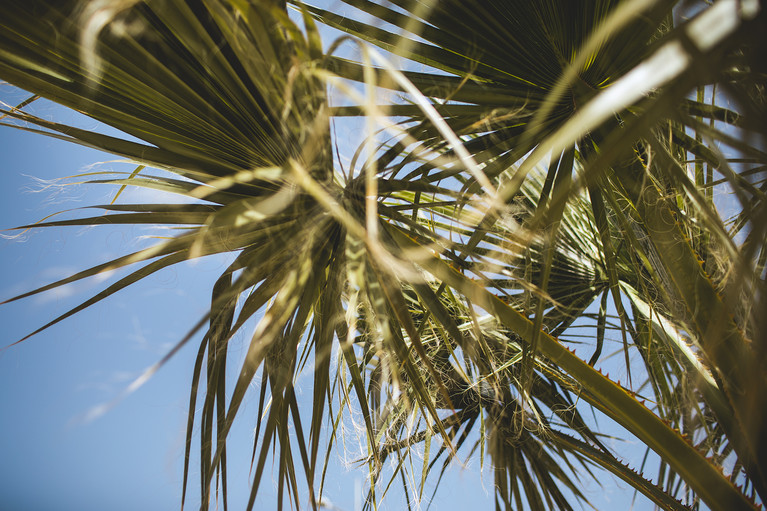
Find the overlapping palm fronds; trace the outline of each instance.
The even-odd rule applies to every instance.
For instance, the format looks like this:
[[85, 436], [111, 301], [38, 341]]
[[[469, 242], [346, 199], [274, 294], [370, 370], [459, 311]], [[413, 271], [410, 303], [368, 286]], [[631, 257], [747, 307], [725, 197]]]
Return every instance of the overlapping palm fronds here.
[[[338, 15], [331, 7], [297, 5], [306, 27], [301, 31], [279, 2], [264, 0], [29, 2], [0, 11], [0, 77], [37, 95], [62, 103], [139, 139], [139, 143], [59, 124], [16, 109], [2, 109], [13, 125], [122, 155], [140, 166], [131, 178], [90, 181], [157, 188], [184, 196], [185, 204], [109, 204], [101, 216], [49, 221], [35, 226], [153, 223], [185, 226], [178, 236], [18, 297], [23, 297], [115, 269], [141, 266], [39, 331], [159, 270], [187, 259], [220, 253], [236, 254], [212, 290], [211, 311], [177, 346], [204, 330], [193, 375], [186, 449], [188, 469], [194, 427], [201, 429], [201, 508], [208, 508], [213, 480], [219, 477], [226, 507], [226, 438], [252, 380], [261, 380], [250, 509], [273, 451], [281, 506], [285, 490], [298, 508], [303, 494], [317, 508], [324, 478], [322, 442], [333, 443], [343, 410], [354, 401], [362, 413], [371, 480], [368, 504], [376, 502], [395, 478], [419, 482], [412, 493], [423, 499], [426, 478], [463, 451], [492, 458], [497, 508], [572, 509], [571, 499], [584, 500], [575, 475], [607, 469], [663, 508], [751, 509], [767, 495], [767, 442], [762, 434], [767, 404], [764, 343], [765, 258], [765, 72], [762, 61], [764, 14], [758, 1], [720, 0], [711, 6], [654, 1], [437, 2], [344, 0], [361, 16]], [[622, 464], [580, 414], [589, 407], [604, 413], [658, 454], [663, 468], [658, 487]], [[330, 116], [365, 116], [371, 129], [382, 123], [393, 138], [383, 147], [367, 141], [347, 172], [331, 156]], [[359, 62], [322, 53], [316, 22], [338, 28], [412, 62], [401, 72], [377, 53], [363, 48]], [[241, 367], [227, 368], [228, 341], [252, 317], [260, 318]], [[622, 385], [601, 374], [608, 338], [618, 339], [629, 380]], [[301, 410], [293, 386], [298, 371], [313, 363], [312, 410]], [[325, 97], [328, 83], [346, 91], [359, 105], [331, 109]], [[375, 87], [396, 89], [406, 101], [383, 102]], [[724, 212], [716, 204], [721, 193], [734, 193], [739, 204]], [[225, 387], [227, 369], [238, 376], [233, 390]], [[422, 460], [415, 461], [414, 445], [423, 444]], [[386, 113], [405, 119], [396, 125], [386, 120]], [[651, 392], [648, 409], [639, 394]]]
[[[761, 409], [745, 389], [765, 385], [756, 315], [748, 319], [737, 311], [761, 304], [764, 267], [753, 245], [737, 245], [715, 205], [716, 190], [733, 190], [749, 212], [749, 235], [763, 236], [766, 217], [751, 206], [760, 202], [764, 155], [756, 146], [747, 147], [728, 127], [742, 126], [745, 118], [755, 140], [764, 136], [764, 106], [754, 92], [764, 83], [763, 66], [756, 64], [762, 20], [758, 4], [720, 2], [686, 21], [684, 7], [661, 2], [549, 2], [525, 5], [513, 2], [437, 2], [424, 11], [422, 2], [396, 1], [387, 6], [352, 0], [345, 2], [388, 24], [373, 26], [320, 9], [312, 9], [318, 18], [408, 59], [440, 69], [441, 73], [406, 73], [465, 142], [464, 147], [479, 161], [505, 201], [515, 196], [535, 165], [549, 158], [548, 174], [529, 227], [544, 234], [539, 260], [543, 271], [526, 274], [522, 282], [540, 287], [527, 312], [536, 325], [529, 342], [535, 352], [540, 328], [568, 309], [572, 319], [601, 295], [592, 363], [599, 359], [610, 300], [618, 316], [626, 354], [626, 371], [631, 369], [628, 355], [631, 344], [640, 350], [653, 387], [658, 413], [721, 459], [734, 449], [757, 492], [763, 493]], [[562, 252], [554, 249], [565, 204], [585, 189], [596, 228], [599, 287], [557, 278], [550, 265]], [[412, 134], [422, 145], [451, 154], [452, 149], [437, 135], [435, 126], [412, 107], [395, 108], [394, 113], [413, 116]], [[492, 243], [499, 214], [488, 213], [470, 237], [468, 257], [479, 263], [475, 249]], [[423, 176], [445, 177], [446, 167], [425, 162], [420, 168]], [[352, 79], [361, 76], [354, 64], [338, 59], [334, 65]], [[722, 96], [741, 103], [740, 114], [716, 105]], [[557, 297], [554, 289], [581, 290], [582, 301]], [[720, 153], [726, 145], [743, 154], [735, 165]], [[454, 171], [466, 174], [465, 190], [477, 190], [479, 183], [456, 164]], [[407, 163], [408, 148], [400, 144], [382, 160], [401, 154]], [[567, 320], [554, 333], [566, 337]], [[724, 299], [723, 290], [734, 284], [729, 296], [738, 300]], [[400, 38], [410, 39], [410, 45], [394, 44]], [[744, 80], [736, 86], [733, 73]], [[696, 99], [687, 96], [698, 87]]]

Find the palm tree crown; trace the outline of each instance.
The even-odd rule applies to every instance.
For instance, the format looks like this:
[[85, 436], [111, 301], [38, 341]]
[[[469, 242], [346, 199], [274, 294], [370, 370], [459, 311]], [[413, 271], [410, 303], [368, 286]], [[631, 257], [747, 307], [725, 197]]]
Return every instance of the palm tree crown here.
[[[235, 255], [212, 289], [210, 312], [184, 336], [169, 356], [194, 338], [200, 341], [191, 387], [184, 479], [186, 493], [193, 430], [200, 430], [200, 507], [207, 510], [213, 490], [226, 496], [226, 438], [253, 379], [261, 381], [249, 509], [253, 507], [271, 453], [275, 455], [280, 499], [285, 489], [298, 509], [305, 495], [314, 509], [320, 505], [326, 461], [344, 412], [353, 402], [363, 418], [370, 482], [368, 504], [373, 506], [389, 477], [421, 481], [463, 454], [491, 457], [497, 508], [572, 509], [574, 501], [587, 501], [576, 478], [608, 470], [663, 509], [752, 509], [767, 496], [765, 325], [765, 133], [764, 10], [758, 0], [694, 2], [592, 0], [496, 1], [342, 0], [352, 9], [270, 0], [90, 0], [62, 2], [29, 0], [0, 7], [0, 77], [38, 96], [53, 100], [131, 135], [131, 140], [52, 122], [25, 112], [25, 104], [3, 109], [1, 123], [101, 149], [136, 162], [131, 176], [88, 176], [88, 181], [165, 190], [186, 198], [181, 204], [104, 204], [101, 215], [47, 220], [34, 227], [144, 223], [180, 226], [178, 235], [14, 298], [18, 299], [124, 267], [125, 275], [72, 310], [40, 327], [33, 335], [153, 273], [188, 259], [223, 253]], [[663, 475], [656, 485], [623, 464], [585, 414], [592, 409], [608, 416], [659, 456]], [[337, 157], [331, 123], [359, 121], [367, 137], [351, 158]], [[252, 317], [258, 320], [242, 364], [233, 368], [227, 345]], [[312, 366], [311, 409], [299, 409], [294, 386], [296, 374]], [[620, 362], [606, 363], [605, 340], [618, 339]], [[348, 34], [323, 47], [318, 26]], [[627, 372], [629, 381], [616, 382], [600, 370], [611, 367]], [[726, 192], [738, 199], [725, 209], [716, 201]], [[233, 389], [225, 386], [227, 370], [237, 375]], [[413, 446], [423, 444], [424, 460], [416, 460]]]

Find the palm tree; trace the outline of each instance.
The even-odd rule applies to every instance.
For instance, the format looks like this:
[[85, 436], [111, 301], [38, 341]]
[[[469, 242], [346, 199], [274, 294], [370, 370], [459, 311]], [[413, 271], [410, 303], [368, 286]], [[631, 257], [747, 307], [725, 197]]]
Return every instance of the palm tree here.
[[[497, 508], [571, 509], [573, 501], [586, 501], [576, 479], [612, 472], [663, 509], [752, 509], [767, 496], [765, 326], [765, 188], [764, 13], [758, 0], [704, 2], [608, 1], [479, 2], [394, 0], [385, 4], [345, 0], [355, 13], [295, 2], [294, 18], [278, 0], [31, 1], [4, 3], [0, 20], [0, 77], [34, 94], [73, 108], [139, 139], [140, 143], [61, 124], [26, 113], [24, 104], [2, 110], [4, 123], [124, 156], [138, 165], [130, 176], [90, 176], [90, 181], [171, 191], [187, 199], [183, 204], [104, 204], [103, 215], [41, 222], [36, 227], [105, 224], [178, 225], [179, 235], [22, 295], [18, 299], [117, 269], [132, 269], [86, 302], [39, 328], [31, 336], [163, 268], [186, 260], [225, 252], [237, 255], [212, 287], [210, 312], [185, 335], [166, 359], [202, 332], [190, 393], [184, 490], [195, 428], [200, 428], [201, 509], [220, 488], [226, 506], [226, 448], [229, 429], [254, 377], [261, 381], [249, 509], [253, 507], [270, 453], [275, 452], [281, 506], [285, 489], [298, 508], [302, 494], [319, 507], [327, 458], [345, 409], [354, 402], [364, 420], [372, 506], [385, 479], [422, 480], [464, 452], [492, 460]], [[609, 417], [658, 455], [662, 467], [657, 486], [623, 464], [584, 415], [595, 410]], [[359, 117], [369, 135], [351, 159], [335, 158], [331, 122]], [[259, 319], [232, 390], [225, 387], [228, 343], [251, 317]], [[312, 367], [312, 410], [299, 409], [294, 386], [297, 373]], [[326, 49], [321, 45], [318, 23], [348, 33]], [[616, 338], [620, 362], [608, 361], [602, 349]], [[599, 369], [625, 370], [628, 381], [616, 382]], [[723, 208], [718, 198], [727, 192], [737, 199]], [[414, 457], [415, 445], [423, 445], [423, 462]]]

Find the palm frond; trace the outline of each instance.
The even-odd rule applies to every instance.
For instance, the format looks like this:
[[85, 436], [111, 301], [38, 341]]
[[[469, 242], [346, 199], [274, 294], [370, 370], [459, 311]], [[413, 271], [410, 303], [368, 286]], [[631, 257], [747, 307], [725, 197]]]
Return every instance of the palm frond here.
[[[221, 0], [105, 3], [32, 1], [0, 10], [0, 76], [19, 87], [77, 110], [131, 137], [111, 136], [42, 119], [18, 107], [0, 109], [0, 123], [120, 154], [138, 165], [130, 175], [89, 174], [77, 178], [92, 184], [152, 189], [177, 194], [184, 204], [108, 204], [95, 207], [104, 213], [73, 212], [19, 229], [112, 224], [153, 224], [180, 228], [178, 235], [11, 299], [20, 299], [116, 269], [127, 273], [94, 296], [35, 331], [31, 336], [163, 268], [193, 258], [229, 252], [235, 255], [212, 289], [210, 310], [170, 354], [203, 331], [191, 386], [183, 486], [187, 491], [194, 428], [200, 429], [200, 500], [205, 510], [219, 488], [227, 505], [227, 437], [253, 382], [261, 380], [249, 509], [253, 509], [270, 458], [275, 464], [279, 505], [319, 507], [325, 468], [345, 410], [355, 399], [361, 410], [371, 483], [368, 504], [373, 506], [398, 478], [418, 483], [410, 494], [423, 498], [428, 476], [467, 450], [491, 456], [498, 508], [569, 509], [584, 498], [576, 478], [609, 470], [666, 510], [704, 502], [712, 509], [752, 509], [767, 493], [763, 415], [767, 407], [763, 367], [765, 247], [764, 69], [758, 58], [765, 15], [757, 2], [722, 0], [686, 19], [676, 2], [434, 2], [345, 0], [364, 20], [297, 3], [305, 29], [296, 26], [281, 2]], [[601, 411], [657, 453], [667, 470], [662, 490], [620, 462], [584, 417], [586, 411]], [[346, 172], [334, 168], [329, 121], [331, 117], [365, 116], [370, 135]], [[364, 46], [359, 60], [323, 54], [316, 21], [348, 33], [409, 61], [404, 72]], [[630, 380], [623, 385], [602, 374], [604, 343], [615, 334]], [[243, 363], [233, 368], [227, 354], [230, 340], [256, 319]], [[294, 386], [304, 367], [313, 365], [311, 410], [301, 409]], [[325, 88], [335, 86], [355, 101], [350, 107], [329, 108]], [[753, 489], [741, 492], [721, 469], [733, 453], [738, 477]], [[716, 204], [717, 194], [734, 193], [739, 205], [725, 215]], [[645, 374], [654, 408], [647, 408], [638, 394]], [[372, 137], [378, 122], [391, 138], [379, 146]], [[374, 96], [377, 86], [400, 92], [394, 100]], [[717, 90], [737, 104], [722, 106]], [[423, 460], [412, 450], [423, 442]]]

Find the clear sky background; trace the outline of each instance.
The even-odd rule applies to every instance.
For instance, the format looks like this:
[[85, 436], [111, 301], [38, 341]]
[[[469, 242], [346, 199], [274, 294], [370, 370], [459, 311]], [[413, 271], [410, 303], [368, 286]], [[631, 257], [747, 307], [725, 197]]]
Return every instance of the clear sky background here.
[[[207, 310], [212, 284], [226, 265], [221, 258], [180, 265], [156, 274], [28, 340], [0, 351], [0, 511], [170, 510], [179, 508], [189, 387], [199, 336], [183, 349], [143, 387], [94, 421], [83, 421], [89, 411], [116, 398], [142, 372], [161, 358]], [[117, 188], [106, 186], [58, 186], [54, 180], [83, 172], [93, 163], [115, 160], [114, 156], [6, 127], [0, 127], [0, 230], [37, 221], [57, 211], [110, 202]], [[102, 226], [93, 228], [71, 227], [33, 230], [16, 239], [0, 239], [0, 301], [147, 245], [146, 235], [159, 233], [156, 228]], [[110, 282], [99, 278], [0, 307], [1, 346], [7, 346], [104, 288]], [[493, 509], [492, 479], [488, 473], [479, 477], [479, 460], [474, 458], [467, 468], [451, 470], [442, 483], [431, 509]], [[248, 473], [257, 401], [255, 393], [247, 401], [229, 438], [230, 510], [243, 509], [249, 492]], [[326, 496], [342, 511], [356, 510], [366, 469], [342, 463], [343, 452], [339, 451], [326, 483]], [[619, 490], [607, 475], [602, 489], [590, 478], [584, 479], [584, 491], [599, 509], [629, 509], [633, 492]], [[101, 129], [96, 123], [41, 100], [28, 109], [45, 118]], [[256, 508], [276, 509], [273, 487], [267, 475]], [[0, 85], [0, 100], [16, 105], [29, 95], [6, 85]], [[188, 496], [191, 510], [199, 506], [197, 465], [194, 461]], [[235, 361], [241, 361], [250, 331], [234, 339], [230, 353]], [[100, 164], [97, 168], [132, 172], [134, 165], [113, 162]], [[164, 200], [127, 191], [120, 202]], [[385, 509], [405, 508], [401, 492], [394, 492]], [[652, 509], [641, 496], [633, 509]], [[191, 452], [199, 449], [196, 436]]]

